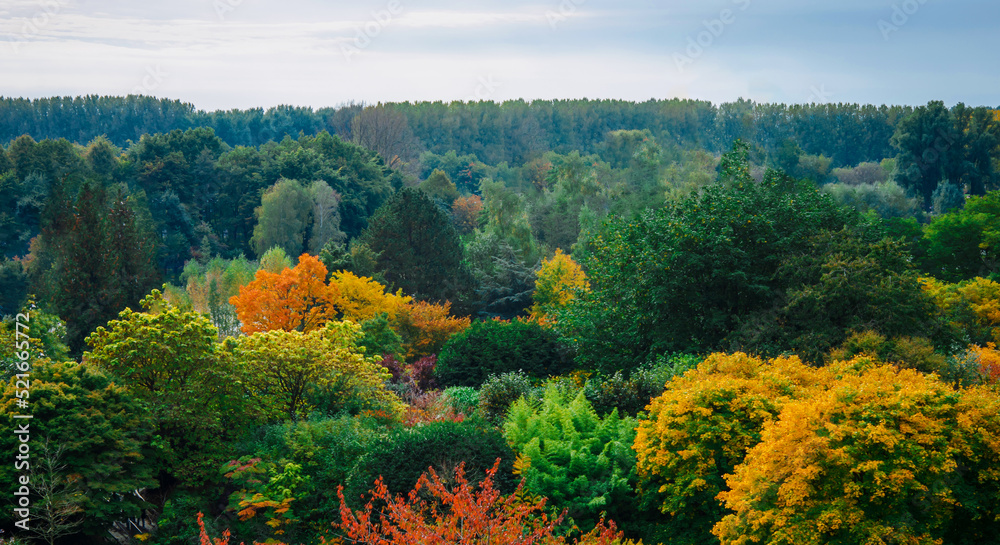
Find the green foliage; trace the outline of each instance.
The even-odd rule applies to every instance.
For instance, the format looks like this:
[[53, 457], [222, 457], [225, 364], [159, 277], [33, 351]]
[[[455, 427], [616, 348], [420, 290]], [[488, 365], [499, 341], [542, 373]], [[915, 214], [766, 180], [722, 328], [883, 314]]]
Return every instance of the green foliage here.
[[947, 181], [944, 181], [935, 189], [932, 195], [932, 209], [934, 213], [939, 215], [947, 213], [953, 210], [962, 208], [965, 203], [965, 196], [961, 187]]
[[752, 315], [770, 310], [783, 297], [785, 287], [775, 273], [786, 260], [809, 250], [809, 236], [860, 222], [857, 215], [838, 206], [811, 183], [794, 180], [769, 170], [760, 184], [751, 179], [747, 145], [739, 144], [722, 159], [720, 181], [679, 203], [631, 217], [610, 220], [590, 241], [585, 266], [593, 291], [578, 298], [555, 316], [561, 332], [576, 345], [579, 363], [607, 373], [636, 367], [651, 354], [681, 351], [704, 351], [728, 344], [727, 337]]
[[418, 187], [432, 198], [441, 201], [450, 206], [453, 201], [459, 196], [456, 186], [444, 171], [440, 170], [434, 170]]
[[262, 256], [268, 250], [276, 246], [281, 247], [287, 254], [296, 256], [301, 254], [304, 246], [303, 235], [307, 222], [311, 219], [312, 203], [307, 191], [297, 180], [281, 179], [265, 193], [262, 195], [260, 208], [255, 211], [258, 220], [251, 243], [258, 256]]
[[697, 366], [703, 359], [692, 355], [674, 354], [669, 356], [657, 355], [656, 359], [633, 370], [627, 378], [620, 370], [609, 376], [596, 376], [588, 379], [584, 389], [587, 397], [599, 415], [606, 415], [616, 410], [623, 415], [634, 416], [643, 411], [653, 398], [661, 395], [670, 380]]
[[[32, 362], [29, 405], [27, 409], [17, 407], [17, 391], [24, 391], [24, 383], [18, 385], [14, 379], [6, 384], [1, 402], [4, 428], [12, 431], [28, 422], [30, 440], [25, 466], [15, 467], [14, 454], [18, 452], [18, 436], [9, 432], [0, 437], [0, 450], [11, 455], [10, 463], [0, 464], [0, 476], [3, 493], [9, 498], [17, 488], [18, 476], [37, 466], [45, 456], [56, 456], [58, 465], [65, 466], [60, 477], [68, 479], [76, 474], [83, 495], [81, 532], [95, 540], [104, 535], [113, 521], [136, 516], [149, 506], [133, 495], [133, 491], [156, 486], [155, 471], [148, 457], [152, 424], [146, 407], [123, 387], [114, 383], [111, 378], [91, 364], [81, 364], [40, 359]], [[13, 512], [6, 508], [0, 515], [0, 524], [8, 524]], [[32, 414], [31, 421], [13, 418], [19, 414]]]
[[145, 209], [140, 201], [130, 196], [121, 188], [109, 190], [101, 186], [85, 184], [75, 201], [66, 198], [61, 188], [54, 189], [46, 208], [46, 220], [42, 230], [42, 246], [36, 259], [37, 266], [32, 273], [32, 288], [41, 295], [44, 303], [67, 322], [69, 348], [75, 352], [82, 351], [85, 337], [92, 331], [112, 319], [123, 309], [137, 306], [140, 299], [159, 283], [159, 275], [153, 260], [156, 253], [156, 241], [152, 234]]
[[376, 254], [376, 269], [384, 272], [384, 276], [392, 291], [399, 289], [419, 299], [438, 301], [454, 300], [466, 281], [466, 274], [461, 264], [462, 248], [459, 238], [446, 213], [433, 203], [425, 193], [415, 189], [404, 188], [395, 195], [369, 219], [369, 225], [360, 237], [359, 242], [364, 243]]
[[440, 352], [436, 371], [439, 382], [444, 385], [479, 386], [490, 375], [520, 370], [533, 377], [542, 378], [570, 370], [571, 363], [556, 333], [533, 322], [522, 320], [507, 322], [496, 320], [482, 320], [474, 323], [466, 330], [450, 338]]
[[[342, 408], [351, 408], [358, 401], [369, 407], [396, 412], [401, 410], [400, 401], [383, 387], [389, 373], [377, 363], [382, 358], [368, 356], [357, 346], [362, 337], [361, 326], [350, 322], [328, 322], [326, 326], [308, 332], [275, 330], [255, 333], [249, 336], [226, 340], [225, 350], [238, 369], [253, 411], [253, 418], [261, 422], [271, 422], [282, 419], [298, 420], [308, 416], [315, 406], [310, 399], [321, 398], [327, 413], [336, 413]], [[309, 396], [311, 387], [319, 392]]]
[[851, 207], [862, 213], [872, 210], [880, 217], [884, 219], [895, 218], [918, 217], [922, 216], [922, 206], [919, 198], [907, 195], [905, 189], [893, 181], [885, 181], [874, 184], [863, 184], [851, 185], [843, 183], [829, 184], [823, 187], [823, 191], [829, 194], [840, 204]]
[[475, 283], [475, 296], [471, 304], [479, 317], [509, 319], [526, 315], [535, 286], [536, 274], [533, 266], [525, 263], [511, 245], [509, 240], [492, 231], [476, 230], [466, 244], [464, 255], [465, 263]]
[[411, 428], [397, 428], [387, 438], [372, 445], [358, 461], [347, 482], [344, 493], [349, 505], [362, 506], [361, 495], [366, 494], [378, 477], [382, 477], [390, 492], [399, 495], [411, 489], [422, 474], [431, 468], [440, 475], [454, 474], [454, 469], [464, 462], [466, 474], [471, 482], [480, 482], [498, 458], [502, 459], [496, 478], [496, 487], [504, 493], [512, 493], [516, 484], [512, 474], [514, 454], [501, 433], [496, 429], [472, 418], [463, 422], [435, 422]]
[[855, 230], [844, 230], [836, 232], [823, 232], [806, 241], [809, 245], [801, 255], [789, 257], [779, 268], [775, 277], [787, 288], [774, 313], [766, 311], [748, 318], [731, 338], [738, 340], [741, 346], [760, 352], [775, 354], [790, 350], [809, 361], [819, 362], [826, 351], [844, 341], [851, 332], [871, 330], [890, 337], [930, 336], [946, 347], [950, 339], [940, 330], [943, 325], [934, 318], [934, 306], [922, 288], [911, 258], [900, 243], [890, 239], [874, 240]]
[[520, 457], [526, 492], [548, 498], [551, 504], [567, 511], [565, 523], [576, 530], [587, 533], [603, 518], [609, 518], [621, 524], [635, 516], [636, 500], [633, 490], [635, 483], [635, 453], [631, 448], [635, 435], [635, 419], [620, 418], [616, 410], [603, 418], [599, 417], [582, 392], [568, 395], [555, 386], [548, 386], [538, 407], [522, 397], [512, 405], [503, 427], [505, 436]]
[[146, 403], [155, 425], [156, 441], [155, 459], [160, 469], [187, 486], [195, 486], [210, 478], [225, 455], [224, 446], [245, 422], [242, 414], [243, 400], [237, 388], [237, 377], [230, 361], [220, 353], [216, 329], [205, 316], [191, 311], [181, 311], [163, 300], [159, 292], [154, 290], [142, 303], [148, 312], [121, 311], [119, 318], [96, 330], [86, 341], [92, 350], [84, 355], [86, 360], [121, 380], [130, 393]]
[[533, 390], [531, 382], [523, 372], [517, 371], [490, 376], [483, 384], [479, 392], [477, 413], [487, 420], [496, 424], [503, 422], [511, 405], [520, 398], [529, 396]]
[[452, 408], [455, 412], [467, 415], [471, 415], [477, 410], [479, 403], [479, 391], [472, 387], [464, 386], [454, 386], [445, 389], [442, 393], [442, 400]]
[[361, 329], [363, 336], [358, 343], [359, 348], [364, 348], [365, 354], [375, 356], [393, 355], [399, 359], [403, 359], [403, 338], [393, 330], [386, 314], [383, 313], [375, 317], [361, 322]]
[[926, 254], [922, 268], [936, 278], [951, 282], [956, 282], [981, 276], [985, 277], [1000, 271], [1000, 191], [992, 191], [981, 197], [969, 197], [964, 208], [934, 217], [924, 232]]

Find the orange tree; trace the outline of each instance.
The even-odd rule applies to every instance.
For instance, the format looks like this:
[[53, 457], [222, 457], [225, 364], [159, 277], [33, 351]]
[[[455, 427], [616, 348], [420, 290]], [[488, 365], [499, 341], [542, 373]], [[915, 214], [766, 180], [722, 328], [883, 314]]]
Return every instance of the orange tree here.
[[258, 270], [253, 281], [239, 289], [239, 294], [230, 298], [230, 303], [236, 307], [237, 315], [243, 325], [241, 330], [248, 335], [256, 332], [276, 330], [308, 332], [320, 327], [326, 322], [336, 318], [337, 312], [335, 305], [336, 293], [326, 282], [327, 269], [316, 257], [303, 253], [297, 266], [291, 269], [287, 268], [280, 273], [273, 273], [263, 270]]

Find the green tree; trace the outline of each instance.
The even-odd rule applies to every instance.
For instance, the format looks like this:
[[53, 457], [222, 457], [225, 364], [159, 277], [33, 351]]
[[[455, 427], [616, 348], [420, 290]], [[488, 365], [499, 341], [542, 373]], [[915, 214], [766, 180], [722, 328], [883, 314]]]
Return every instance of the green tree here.
[[457, 189], [455, 185], [444, 171], [435, 169], [424, 181], [420, 183], [419, 188], [433, 198], [444, 202], [450, 206], [453, 201], [459, 196]]
[[467, 274], [462, 266], [462, 244], [446, 213], [433, 203], [427, 195], [417, 189], [403, 188], [370, 218], [369, 225], [360, 236], [360, 241], [377, 254], [376, 269], [384, 271], [384, 277], [392, 290], [401, 289], [405, 293], [420, 299], [439, 301], [455, 299], [467, 281]]
[[857, 214], [838, 206], [811, 183], [798, 181], [769, 170], [760, 184], [751, 179], [747, 145], [739, 144], [722, 159], [720, 179], [701, 193], [664, 208], [609, 221], [590, 241], [585, 266], [592, 289], [554, 314], [559, 331], [576, 345], [579, 362], [609, 372], [636, 367], [656, 354], [675, 352], [704, 352], [728, 345], [727, 337], [748, 318], [771, 308], [783, 297], [787, 287], [776, 274], [787, 258], [810, 251], [809, 238], [825, 230], [837, 230], [860, 221]]
[[162, 474], [163, 486], [180, 483], [186, 486], [196, 486], [210, 478], [226, 454], [224, 444], [236, 434], [242, 422], [242, 400], [235, 388], [237, 377], [228, 360], [220, 354], [216, 329], [204, 315], [190, 311], [182, 311], [163, 300], [159, 292], [155, 290], [141, 302], [147, 312], [122, 311], [117, 319], [98, 329], [86, 340], [92, 351], [85, 354], [86, 360], [120, 379], [133, 395], [148, 405], [157, 438], [154, 458]]
[[384, 381], [389, 377], [388, 371], [379, 365], [380, 356], [366, 356], [358, 345], [362, 337], [361, 326], [350, 322], [329, 322], [326, 326], [307, 333], [275, 330], [227, 340], [225, 346], [228, 354], [238, 366], [256, 418], [261, 423], [285, 419], [296, 421], [308, 416], [313, 407], [307, 395], [312, 387], [320, 390], [330, 406], [348, 407], [358, 401], [370, 408], [396, 412], [403, 408], [395, 395], [385, 389]]
[[948, 179], [946, 172], [954, 169], [955, 156], [962, 151], [962, 134], [955, 131], [949, 112], [941, 101], [932, 101], [925, 106], [917, 107], [911, 114], [900, 121], [890, 143], [898, 150], [896, 180], [905, 187], [922, 196], [925, 209], [930, 209], [934, 190], [942, 180]]
[[536, 378], [558, 375], [570, 370], [571, 362], [557, 334], [553, 331], [531, 321], [517, 319], [510, 322], [495, 320], [476, 321], [467, 329], [451, 337], [441, 350], [435, 371], [440, 383], [447, 386], [480, 386], [489, 375], [520, 370]]
[[301, 255], [304, 245], [304, 233], [312, 212], [312, 204], [309, 193], [297, 180], [281, 179], [272, 186], [261, 198], [261, 205], [255, 212], [258, 221], [251, 242], [258, 256], [262, 256], [268, 250], [276, 246], [281, 247], [289, 255]]
[[60, 188], [54, 189], [46, 206], [46, 221], [42, 231], [42, 247], [33, 276], [33, 290], [43, 296], [43, 301], [67, 322], [68, 344], [75, 353], [83, 349], [84, 339], [91, 331], [112, 319], [123, 309], [137, 305], [142, 297], [159, 282], [159, 274], [155, 266], [156, 242], [151, 231], [148, 210], [144, 209], [140, 200], [130, 196], [121, 188], [109, 190], [92, 184], [85, 184], [75, 200], [66, 199]]
[[[82, 496], [75, 505], [82, 509], [78, 515], [67, 514], [65, 522], [81, 521], [80, 533], [99, 541], [114, 521], [138, 516], [149, 506], [132, 492], [157, 486], [148, 454], [151, 427], [145, 406], [109, 376], [89, 363], [62, 362], [40, 359], [32, 362], [30, 385], [29, 409], [18, 408], [16, 391], [24, 390], [13, 380], [6, 384], [1, 403], [5, 429], [16, 430], [26, 421], [14, 418], [19, 414], [33, 414], [30, 423], [31, 450], [25, 466], [16, 467], [14, 462], [0, 466], [4, 494], [11, 498], [18, 487], [18, 476], [28, 469], [45, 470], [45, 445], [49, 445], [48, 457], [54, 454], [53, 447], [61, 450], [52, 472], [42, 477], [56, 486], [54, 492], [67, 491], [60, 484], [72, 480]], [[0, 449], [11, 454], [18, 452], [18, 436], [7, 432], [0, 440]], [[13, 511], [7, 508], [0, 516], [0, 524], [9, 525]]]
[[1000, 270], [1000, 191], [992, 191], [981, 197], [970, 196], [964, 208], [934, 217], [929, 225], [925, 226], [923, 244], [926, 248], [926, 255], [921, 266], [924, 270], [939, 279], [954, 282], [992, 274]]

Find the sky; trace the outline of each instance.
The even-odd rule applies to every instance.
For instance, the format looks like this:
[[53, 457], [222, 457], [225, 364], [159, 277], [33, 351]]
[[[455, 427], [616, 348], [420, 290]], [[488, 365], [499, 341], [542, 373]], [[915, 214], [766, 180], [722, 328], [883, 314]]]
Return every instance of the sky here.
[[0, 0], [0, 96], [35, 98], [53, 96], [144, 94], [190, 102], [202, 110], [266, 107], [286, 104], [316, 108], [343, 104], [412, 101], [575, 99], [635, 99], [695, 98], [720, 103], [744, 98], [762, 102], [805, 103], [835, 102], [920, 105], [931, 100], [1000, 107], [1000, 3], [995, 0], [661, 0], [467, 0], [462, 2], [429, 0]]

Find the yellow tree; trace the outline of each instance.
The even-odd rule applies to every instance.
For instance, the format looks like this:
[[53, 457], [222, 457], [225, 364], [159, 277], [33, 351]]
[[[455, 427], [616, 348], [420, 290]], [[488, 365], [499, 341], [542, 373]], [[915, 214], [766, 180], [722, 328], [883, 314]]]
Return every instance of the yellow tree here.
[[543, 260], [540, 270], [538, 271], [533, 298], [534, 303], [531, 309], [531, 319], [536, 320], [544, 325], [553, 323], [550, 314], [555, 309], [564, 307], [575, 298], [577, 292], [581, 290], [586, 291], [590, 289], [586, 276], [581, 267], [570, 257], [557, 248], [554, 256], [550, 259]]
[[338, 295], [334, 302], [341, 318], [359, 322], [371, 319], [381, 314], [385, 314], [388, 320], [393, 321], [405, 306], [412, 302], [412, 297], [404, 296], [399, 289], [395, 294], [387, 293], [385, 286], [368, 277], [360, 277], [349, 271], [341, 271], [333, 273], [330, 284]]
[[335, 302], [339, 295], [335, 287], [325, 283], [327, 269], [317, 258], [303, 253], [296, 268], [285, 268], [280, 274], [258, 269], [253, 281], [239, 289], [239, 294], [230, 298], [229, 301], [235, 308], [245, 334], [275, 330], [309, 332], [338, 317]]
[[351, 322], [329, 322], [323, 327], [306, 332], [277, 330], [255, 333], [249, 336], [227, 340], [224, 346], [240, 371], [250, 402], [256, 405], [258, 419], [265, 422], [285, 418], [296, 420], [308, 415], [313, 407], [306, 398], [311, 386], [325, 391], [335, 390], [345, 403], [351, 399], [357, 399], [391, 412], [402, 411], [402, 404], [394, 394], [385, 389], [384, 383], [390, 376], [387, 370], [377, 363], [380, 358], [366, 356], [358, 346], [362, 333], [359, 325]]
[[732, 511], [712, 531], [724, 545], [751, 543], [823, 543], [922, 544], [994, 542], [999, 531], [997, 495], [999, 475], [995, 469], [1000, 451], [1000, 403], [995, 393], [980, 389], [965, 391], [953, 389], [934, 376], [883, 365], [857, 374], [847, 373], [814, 397], [786, 403], [778, 419], [765, 427], [760, 441], [726, 480], [730, 488], [719, 496]]
[[647, 408], [648, 416], [639, 422], [634, 446], [637, 456], [636, 468], [642, 504], [668, 515], [663, 525], [678, 543], [709, 543], [711, 527], [725, 514], [715, 496], [727, 489], [724, 477], [740, 464], [748, 451], [759, 442], [761, 431], [767, 423], [775, 418], [784, 404], [791, 400], [807, 397], [824, 387], [830, 376], [827, 370], [810, 368], [794, 356], [765, 360], [738, 353], [711, 355], [694, 370], [672, 380], [663, 394], [653, 400]]
[[961, 333], [968, 336], [974, 342], [981, 344], [988, 342], [1000, 343], [1000, 283], [984, 278], [978, 278], [954, 284], [947, 283], [931, 278], [923, 278], [922, 282], [924, 290], [931, 298], [942, 315]]

